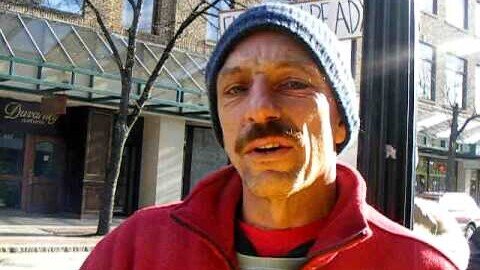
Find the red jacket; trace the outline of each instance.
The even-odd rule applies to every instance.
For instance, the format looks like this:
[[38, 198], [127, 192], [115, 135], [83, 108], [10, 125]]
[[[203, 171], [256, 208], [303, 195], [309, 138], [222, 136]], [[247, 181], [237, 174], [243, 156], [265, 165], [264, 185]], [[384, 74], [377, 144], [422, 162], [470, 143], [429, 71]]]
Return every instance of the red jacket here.
[[[226, 167], [206, 177], [191, 194], [183, 202], [164, 206], [147, 208], [139, 211], [104, 238], [96, 247], [87, 259], [81, 269], [121, 270], [188, 269], [200, 270], [205, 269], [238, 269], [234, 244], [234, 230], [236, 219], [236, 209], [241, 197], [242, 189], [240, 177], [233, 167]], [[391, 221], [379, 213], [365, 202], [365, 184], [358, 172], [344, 165], [337, 165], [337, 184], [338, 200], [334, 208], [327, 218], [324, 228], [318, 232], [318, 239], [308, 253], [309, 260], [302, 269], [440, 269], [458, 269], [450, 259], [430, 245], [420, 240], [407, 229]]]

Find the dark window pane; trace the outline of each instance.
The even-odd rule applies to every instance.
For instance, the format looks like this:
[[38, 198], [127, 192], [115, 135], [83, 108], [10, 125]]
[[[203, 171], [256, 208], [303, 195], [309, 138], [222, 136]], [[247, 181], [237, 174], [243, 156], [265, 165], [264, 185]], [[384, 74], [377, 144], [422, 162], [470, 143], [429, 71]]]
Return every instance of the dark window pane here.
[[55, 158], [54, 151], [54, 144], [50, 142], [41, 142], [35, 145], [35, 156], [34, 171], [34, 175], [37, 177], [41, 176], [49, 178], [55, 177], [56, 173], [55, 171], [54, 158]]
[[420, 62], [419, 67], [420, 68], [419, 73], [419, 97], [425, 99], [433, 99], [433, 91], [434, 79], [433, 75], [434, 69], [433, 70], [434, 64], [434, 52], [432, 47], [428, 45], [423, 43], [419, 43], [418, 49]]
[[447, 94], [448, 101], [451, 105], [455, 103], [462, 107], [464, 106], [463, 97], [464, 88], [465, 84], [465, 68], [466, 62], [465, 60], [452, 55], [446, 55], [446, 72], [445, 70], [446, 81], [445, 90]]
[[0, 133], [0, 174], [15, 175], [22, 175], [23, 155], [23, 145], [24, 141], [23, 139], [23, 135], [19, 134], [5, 133]]

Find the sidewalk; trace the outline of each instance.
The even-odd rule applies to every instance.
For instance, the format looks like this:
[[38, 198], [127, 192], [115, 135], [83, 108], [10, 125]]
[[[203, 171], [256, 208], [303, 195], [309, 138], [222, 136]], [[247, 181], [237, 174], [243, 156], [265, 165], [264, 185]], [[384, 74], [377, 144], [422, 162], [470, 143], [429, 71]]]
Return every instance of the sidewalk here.
[[[91, 251], [96, 244], [103, 237], [93, 236], [96, 230], [97, 219], [91, 219], [83, 220], [52, 215], [27, 214], [18, 210], [0, 209], [0, 253], [31, 252], [68, 252]], [[124, 220], [115, 218], [113, 222], [113, 228], [119, 225]]]

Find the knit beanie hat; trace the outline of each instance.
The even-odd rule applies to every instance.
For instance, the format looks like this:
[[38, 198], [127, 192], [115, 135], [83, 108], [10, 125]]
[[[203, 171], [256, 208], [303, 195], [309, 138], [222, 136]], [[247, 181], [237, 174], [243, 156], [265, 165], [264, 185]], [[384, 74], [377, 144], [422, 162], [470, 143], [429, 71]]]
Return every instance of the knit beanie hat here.
[[294, 6], [280, 3], [265, 3], [247, 10], [232, 22], [218, 42], [209, 60], [206, 70], [206, 81], [209, 97], [211, 119], [214, 131], [218, 141], [223, 147], [223, 137], [218, 115], [217, 104], [217, 75], [224, 64], [229, 54], [240, 41], [254, 32], [262, 30], [270, 30], [288, 34], [304, 46], [320, 69], [325, 74], [330, 85], [337, 104], [339, 114], [342, 118], [346, 128], [346, 140], [337, 146], [337, 153], [341, 153], [357, 136], [359, 123], [355, 99], [355, 88], [349, 65], [345, 64], [340, 56], [338, 39], [325, 23], [306, 12]]

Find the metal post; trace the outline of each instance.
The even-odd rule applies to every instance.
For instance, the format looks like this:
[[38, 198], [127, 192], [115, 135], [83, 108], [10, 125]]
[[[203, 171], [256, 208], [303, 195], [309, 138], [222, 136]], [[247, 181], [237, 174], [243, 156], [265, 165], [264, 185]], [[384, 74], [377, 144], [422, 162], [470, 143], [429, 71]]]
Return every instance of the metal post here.
[[365, 20], [363, 44], [360, 102], [361, 132], [359, 136], [358, 168], [367, 181], [368, 189], [367, 199], [369, 203], [395, 221], [408, 227], [412, 228], [412, 220], [411, 215], [413, 199], [414, 159], [415, 140], [414, 113], [415, 104], [413, 69], [414, 63], [413, 52], [415, 34], [413, 8], [413, 0], [365, 0], [364, 16]]

